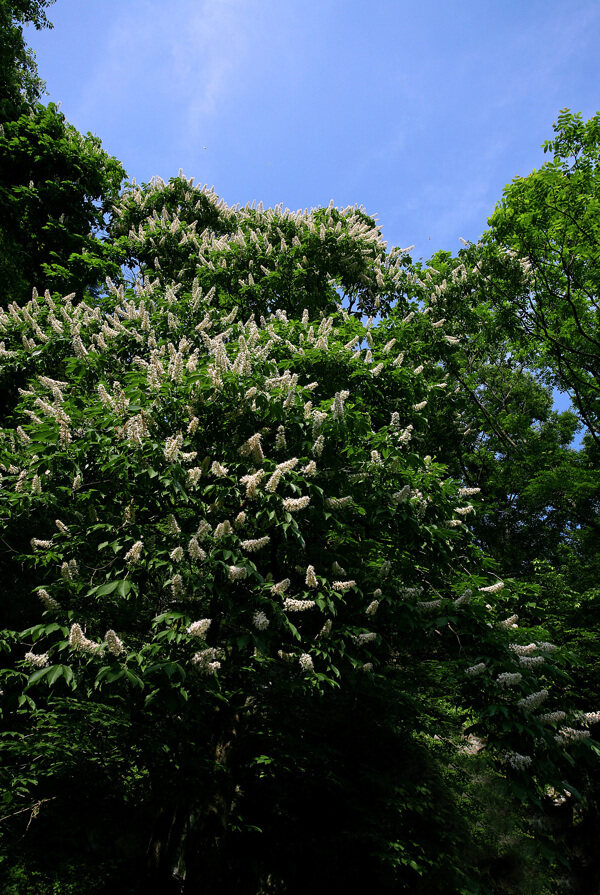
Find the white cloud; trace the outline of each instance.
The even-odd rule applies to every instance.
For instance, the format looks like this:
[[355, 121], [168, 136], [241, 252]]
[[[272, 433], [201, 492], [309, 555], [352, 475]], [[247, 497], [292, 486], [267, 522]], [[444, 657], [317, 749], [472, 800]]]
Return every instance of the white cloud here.
[[106, 34], [102, 58], [84, 87], [81, 114], [88, 118], [88, 109], [95, 109], [94, 118], [111, 118], [129, 116], [122, 122], [126, 128], [128, 118], [143, 126], [148, 117], [156, 122], [169, 120], [176, 131], [188, 131], [190, 137], [196, 137], [203, 122], [215, 115], [221, 102], [233, 88], [248, 54], [255, 0], [172, 0], [167, 4], [150, 0], [135, 0], [127, 4]]

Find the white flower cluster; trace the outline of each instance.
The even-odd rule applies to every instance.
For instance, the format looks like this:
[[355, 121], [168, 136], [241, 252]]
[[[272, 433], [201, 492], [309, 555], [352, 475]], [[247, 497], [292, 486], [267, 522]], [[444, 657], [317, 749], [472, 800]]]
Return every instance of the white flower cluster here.
[[547, 713], [537, 716], [537, 720], [543, 724], [547, 724], [558, 723], [562, 721], [567, 717], [566, 712], [560, 710]]
[[542, 656], [519, 656], [519, 663], [523, 666], [529, 667], [538, 666], [545, 662], [545, 658]]
[[512, 752], [514, 753], [506, 753], [506, 762], [514, 769], [519, 770], [526, 770], [532, 763], [532, 758], [533, 757]]
[[290, 598], [284, 598], [283, 608], [285, 612], [300, 612], [308, 610], [315, 606], [315, 602], [312, 600], [301, 600]]
[[[502, 590], [505, 585], [503, 581], [499, 581], [494, 584], [489, 586], [478, 588], [479, 592], [484, 593], [494, 594]], [[461, 511], [457, 509], [457, 513]]]
[[522, 674], [519, 672], [504, 672], [499, 674], [496, 681], [500, 686], [514, 686], [518, 684], [522, 679]]
[[332, 585], [333, 589], [339, 592], [344, 592], [349, 590], [353, 588], [356, 584], [356, 580], [349, 580], [345, 581], [334, 581]]
[[240, 547], [246, 551], [251, 553], [256, 552], [266, 546], [270, 543], [270, 536], [266, 536], [256, 539], [250, 539], [244, 540], [240, 542]]
[[188, 544], [188, 552], [191, 559], [197, 561], [202, 561], [206, 559], [206, 554], [204, 550], [200, 547], [197, 537], [193, 536], [190, 540]]
[[341, 509], [346, 507], [352, 503], [352, 496], [346, 496], [341, 498], [327, 498], [325, 502], [326, 506], [332, 509]]
[[242, 566], [230, 565], [228, 568], [228, 576], [230, 581], [235, 582], [240, 581], [246, 578], [248, 573], [246, 568]]
[[472, 590], [466, 589], [461, 596], [454, 600], [454, 606], [459, 607], [466, 604], [471, 600], [472, 596]]
[[506, 630], [517, 627], [518, 615], [514, 614], [508, 618], [497, 623], [498, 628]]
[[43, 588], [39, 588], [37, 592], [38, 596], [42, 602], [46, 609], [55, 610], [60, 608], [59, 603]]
[[561, 727], [559, 732], [555, 737], [556, 742], [561, 745], [566, 745], [570, 743], [580, 741], [591, 736], [590, 731], [586, 730], [576, 729], [569, 727]]
[[88, 639], [84, 634], [80, 625], [76, 623], [73, 623], [70, 629], [68, 641], [71, 648], [94, 653], [100, 649], [100, 645], [95, 642]]
[[311, 565], [307, 566], [305, 582], [309, 588], [317, 588], [318, 584], [315, 573], [315, 568]]
[[170, 559], [175, 562], [180, 562], [183, 558], [184, 554], [181, 546], [178, 546], [171, 551], [170, 555]]
[[305, 508], [309, 505], [310, 501], [310, 496], [304, 496], [299, 498], [287, 498], [283, 500], [283, 505], [284, 509], [290, 512], [296, 512]]
[[224, 520], [218, 524], [215, 528], [213, 536], [215, 540], [219, 540], [224, 537], [232, 534], [233, 529], [229, 520]]
[[193, 622], [186, 628], [186, 632], [191, 636], [204, 638], [210, 627], [212, 619], [205, 618], [200, 620]]
[[286, 592], [290, 585], [290, 579], [286, 578], [270, 587], [270, 590], [273, 595], [282, 595]]
[[548, 696], [548, 690], [542, 689], [518, 700], [517, 705], [525, 711], [534, 711], [545, 701]]
[[264, 611], [260, 610], [256, 610], [253, 615], [253, 624], [255, 628], [259, 631], [263, 631], [267, 629], [270, 623], [269, 620]]
[[302, 671], [306, 673], [314, 670], [314, 665], [312, 657], [307, 653], [302, 653], [299, 658], [299, 663]]
[[466, 674], [471, 677], [477, 676], [484, 672], [486, 668], [486, 664], [483, 662], [478, 663], [478, 664], [468, 667], [465, 671]]
[[181, 433], [167, 438], [165, 443], [164, 452], [165, 459], [170, 463], [174, 462], [178, 458], [183, 441], [183, 436]]
[[468, 497], [473, 496], [480, 493], [481, 489], [478, 487], [463, 487], [459, 489], [458, 495], [462, 497]]
[[355, 635], [353, 639], [357, 645], [364, 645], [371, 642], [375, 641], [378, 635], [374, 632], [366, 632]]
[[258, 486], [265, 474], [264, 470], [261, 469], [252, 474], [248, 474], [240, 478], [240, 484], [246, 485], [246, 496], [250, 499], [256, 499], [258, 495]]
[[125, 648], [122, 642], [114, 630], [110, 629], [105, 633], [105, 641], [109, 650], [113, 655], [118, 656], [125, 652]]
[[125, 555], [125, 561], [131, 564], [135, 564], [139, 561], [143, 549], [143, 545], [142, 541], [137, 541], [130, 549]]
[[527, 645], [515, 644], [509, 644], [509, 649], [515, 653], [520, 656], [529, 655], [533, 653], [537, 650], [537, 645], [533, 642]]
[[436, 611], [441, 605], [442, 601], [440, 599], [429, 601], [419, 601], [415, 604], [420, 611], [427, 613]]
[[379, 600], [374, 600], [365, 608], [365, 613], [369, 616], [374, 615], [377, 611], [379, 607]]
[[32, 652], [27, 652], [24, 657], [25, 661], [37, 668], [42, 668], [48, 666], [49, 662], [49, 656], [45, 653], [39, 654], [35, 654]]
[[208, 646], [207, 648], [194, 654], [192, 658], [192, 663], [201, 671], [208, 674], [215, 674], [221, 667], [221, 662], [217, 660], [218, 651], [214, 648]]

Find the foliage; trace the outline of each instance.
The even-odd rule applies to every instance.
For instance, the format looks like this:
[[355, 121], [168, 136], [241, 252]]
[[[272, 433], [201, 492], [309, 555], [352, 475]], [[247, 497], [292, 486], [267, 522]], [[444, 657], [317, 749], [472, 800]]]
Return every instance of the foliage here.
[[600, 287], [600, 231], [599, 227], [600, 191], [600, 112], [584, 123], [580, 115], [563, 109], [554, 127], [555, 139], [544, 143], [544, 151], [553, 153], [553, 159], [525, 178], [518, 178], [506, 187], [503, 198], [490, 219], [490, 230], [484, 239], [493, 252], [496, 246], [513, 254], [522, 272], [520, 278], [514, 265], [510, 281], [495, 281], [496, 302], [502, 309], [502, 320], [527, 351], [534, 354], [540, 366], [548, 369], [556, 386], [569, 394], [591, 438], [597, 443], [600, 436], [599, 404], [600, 346], [598, 294]]
[[107, 216], [118, 193], [124, 174], [121, 164], [102, 149], [100, 140], [92, 135], [82, 136], [65, 119], [56, 106], [37, 104], [4, 124], [0, 136], [0, 305], [5, 307], [10, 300], [21, 302], [30, 296], [34, 286], [73, 292], [81, 296], [84, 290], [104, 282], [107, 275], [120, 273], [121, 256], [117, 248], [106, 241], [102, 236]]
[[32, 104], [40, 98], [44, 85], [38, 74], [33, 53], [26, 45], [23, 34], [23, 25], [32, 24], [37, 30], [53, 27], [46, 17], [46, 10], [55, 0], [1, 0], [0, 5], [0, 123], [13, 117], [28, 104]]

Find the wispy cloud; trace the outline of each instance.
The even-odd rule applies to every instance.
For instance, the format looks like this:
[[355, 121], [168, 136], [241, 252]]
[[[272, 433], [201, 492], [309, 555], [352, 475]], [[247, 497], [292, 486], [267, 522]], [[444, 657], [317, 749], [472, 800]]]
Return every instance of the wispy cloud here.
[[213, 117], [235, 82], [248, 54], [254, 0], [172, 0], [167, 4], [141, 0], [134, 0], [118, 15], [107, 36], [101, 62], [92, 71], [83, 91], [81, 112], [85, 113], [87, 107], [94, 107], [102, 118], [119, 116], [127, 125], [126, 109], [138, 127], [151, 119], [152, 123], [169, 122], [174, 131], [187, 132], [190, 138], [196, 138], [203, 122]]

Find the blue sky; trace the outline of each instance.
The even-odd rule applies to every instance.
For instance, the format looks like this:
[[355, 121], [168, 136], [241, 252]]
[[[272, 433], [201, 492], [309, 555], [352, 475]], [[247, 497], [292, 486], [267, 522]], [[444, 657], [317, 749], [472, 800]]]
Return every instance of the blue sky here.
[[471, 0], [464, 2], [383, 0], [59, 0], [50, 10], [54, 31], [26, 31], [51, 100], [60, 101], [67, 117], [79, 130], [95, 132], [138, 182], [157, 174], [167, 179], [182, 168], [187, 175], [212, 185], [229, 204], [254, 200], [297, 208], [325, 204], [359, 204], [378, 217], [390, 246], [416, 244], [414, 256], [427, 258], [438, 249], [459, 250], [459, 237], [477, 240], [506, 182], [539, 166], [544, 158], [539, 144], [552, 136], [552, 124], [561, 108], [568, 107], [588, 118], [600, 108], [600, 3], [596, 0]]

